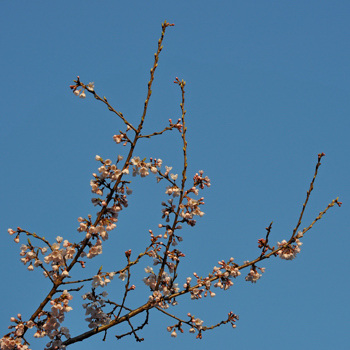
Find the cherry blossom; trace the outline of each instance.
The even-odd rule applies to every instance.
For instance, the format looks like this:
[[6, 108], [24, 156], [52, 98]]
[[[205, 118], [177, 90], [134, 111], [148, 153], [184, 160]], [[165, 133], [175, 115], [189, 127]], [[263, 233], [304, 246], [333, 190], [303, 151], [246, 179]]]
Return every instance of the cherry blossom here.
[[94, 91], [94, 82], [90, 82], [87, 86], [87, 90], [91, 91], [90, 92]]

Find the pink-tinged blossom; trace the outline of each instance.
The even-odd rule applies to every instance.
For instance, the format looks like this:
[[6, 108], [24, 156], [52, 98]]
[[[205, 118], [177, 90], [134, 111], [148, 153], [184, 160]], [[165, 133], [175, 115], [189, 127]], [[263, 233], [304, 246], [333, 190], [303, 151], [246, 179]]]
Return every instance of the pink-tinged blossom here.
[[118, 144], [122, 142], [124, 135], [125, 134], [118, 134], [120, 135], [115, 135], [113, 136], [113, 140]]
[[61, 276], [65, 277], [69, 276], [69, 272], [66, 270], [64, 270], [61, 274]]
[[147, 167], [143, 166], [139, 169], [139, 173], [141, 177], [145, 177], [149, 175], [149, 172]]
[[154, 268], [147, 266], [148, 267], [144, 269], [146, 273], [154, 273], [153, 269]]
[[120, 279], [123, 281], [124, 281], [127, 276], [126, 272], [121, 272], [118, 277]]
[[163, 174], [166, 176], [168, 176], [169, 173], [172, 169], [172, 167], [165, 166], [166, 170], [167, 171]]
[[42, 265], [42, 261], [38, 259], [34, 262], [34, 266], [37, 267], [41, 265]]
[[194, 288], [191, 292], [191, 298], [192, 300], [195, 299], [201, 298], [201, 292], [203, 291], [197, 288]]
[[153, 174], [157, 174], [158, 172], [157, 168], [155, 166], [151, 166], [150, 169], [150, 170]]
[[88, 225], [85, 223], [81, 222], [78, 229], [77, 230], [78, 232], [82, 232], [87, 230]]
[[136, 156], [131, 159], [131, 164], [137, 167], [140, 167], [141, 165], [141, 161], [139, 157]]
[[34, 327], [35, 323], [33, 321], [29, 320], [28, 322], [27, 320], [26, 326], [30, 329], [32, 329]]
[[91, 92], [95, 91], [94, 90], [94, 82], [90, 82], [87, 86], [87, 90], [89, 90]]
[[79, 97], [83, 99], [85, 99], [86, 95], [84, 91], [83, 89], [83, 91], [80, 95]]
[[115, 171], [114, 169], [114, 173], [110, 176], [111, 181], [114, 181], [119, 180], [117, 179], [121, 176], [122, 172], [120, 169], [116, 169]]
[[22, 323], [18, 323], [15, 328], [16, 329], [15, 333], [15, 337], [16, 336], [18, 337], [23, 335], [24, 331], [24, 324]]
[[203, 320], [201, 320], [198, 318], [194, 320], [194, 322], [198, 330], [200, 330], [202, 328]]
[[11, 236], [12, 235], [16, 233], [17, 232], [12, 229], [10, 228], [9, 227], [8, 232]]
[[22, 244], [20, 248], [21, 251], [23, 252], [27, 250], [28, 249], [30, 248], [26, 245], [24, 244]]

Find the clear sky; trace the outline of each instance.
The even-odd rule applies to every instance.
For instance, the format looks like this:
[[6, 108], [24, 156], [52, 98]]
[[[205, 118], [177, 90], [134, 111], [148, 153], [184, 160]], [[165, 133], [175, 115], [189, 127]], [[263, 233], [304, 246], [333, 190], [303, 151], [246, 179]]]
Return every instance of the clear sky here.
[[[38, 270], [29, 273], [19, 260], [19, 247], [7, 233], [7, 228], [19, 226], [43, 236], [52, 242], [58, 234], [71, 241], [80, 241], [77, 218], [97, 213], [91, 203], [90, 180], [98, 165], [94, 158], [96, 154], [114, 160], [126, 150], [113, 142], [112, 136], [125, 126], [102, 105], [89, 96], [84, 100], [75, 97], [69, 87], [78, 74], [84, 83], [95, 82], [95, 90], [135, 125], [141, 116], [153, 57], [164, 20], [175, 23], [175, 27], [168, 28], [158, 68], [144, 133], [159, 130], [180, 116], [180, 90], [173, 82], [175, 75], [186, 81], [186, 101], [188, 133], [189, 177], [202, 168], [210, 178], [213, 185], [203, 193], [205, 198], [204, 215], [195, 227], [183, 230], [184, 243], [177, 247], [187, 255], [180, 265], [179, 282], [195, 272], [204, 277], [222, 259], [233, 257], [238, 264], [259, 256], [257, 240], [265, 236], [265, 227], [274, 221], [270, 239], [274, 243], [289, 238], [298, 218], [320, 152], [326, 153], [301, 228], [305, 227], [338, 195], [344, 206], [333, 208], [305, 235], [300, 255], [292, 262], [274, 258], [259, 264], [267, 270], [256, 285], [244, 281], [245, 270], [228, 292], [216, 291], [216, 298], [193, 301], [187, 296], [179, 298], [180, 305], [169, 310], [183, 319], [189, 311], [209, 326], [225, 318], [230, 310], [241, 316], [236, 329], [226, 326], [204, 333], [201, 342], [186, 331], [174, 340], [166, 330], [166, 326], [176, 323], [156, 312], [151, 313], [149, 324], [138, 334], [146, 340], [138, 344], [131, 336], [118, 341], [113, 336], [129, 330], [126, 326], [110, 329], [105, 343], [100, 335], [69, 348], [86, 350], [115, 348], [144, 349], [165, 347], [169, 350], [183, 348], [212, 349], [219, 346], [240, 349], [349, 349], [349, 248], [349, 118], [350, 4], [346, 1], [162, 1], [69, 1], [1, 2], [0, 20], [1, 104], [1, 230], [2, 234], [1, 305], [0, 330], [5, 335], [10, 318], [20, 312], [24, 319], [30, 317], [51, 286]], [[101, 264], [106, 271], [124, 267], [124, 250], [131, 249], [135, 257], [149, 242], [148, 229], [156, 231], [161, 219], [161, 201], [166, 200], [164, 185], [150, 178], [132, 178], [133, 194], [101, 256], [88, 262], [86, 274], [96, 273]], [[160, 158], [176, 172], [181, 173], [182, 149], [180, 136], [174, 132], [140, 144], [135, 155]], [[73, 337], [87, 330], [81, 305], [81, 291], [74, 294], [73, 310], [66, 318]], [[141, 279], [146, 275], [142, 268], [153, 263], [150, 259], [142, 262], [133, 276], [136, 289], [129, 302], [130, 307], [144, 303], [149, 294]], [[124, 287], [120, 280], [114, 280], [108, 289], [111, 299]], [[41, 349], [44, 343], [32, 341], [32, 349]]]

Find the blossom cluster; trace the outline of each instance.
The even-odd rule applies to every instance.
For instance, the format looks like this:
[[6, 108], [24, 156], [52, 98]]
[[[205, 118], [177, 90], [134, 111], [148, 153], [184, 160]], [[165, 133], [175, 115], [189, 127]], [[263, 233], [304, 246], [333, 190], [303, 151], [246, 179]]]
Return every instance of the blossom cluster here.
[[194, 333], [196, 328], [198, 331], [202, 329], [202, 326], [204, 321], [198, 318], [196, 318], [190, 314], [187, 315], [190, 317], [191, 317], [190, 324], [191, 322], [192, 326], [189, 331], [190, 333]]
[[250, 282], [255, 283], [260, 279], [262, 275], [257, 272], [253, 267], [245, 278], [245, 280]]
[[108, 240], [108, 232], [113, 230], [117, 225], [113, 222], [117, 222], [118, 210], [115, 206], [105, 213], [106, 217], [101, 219], [99, 223], [95, 226], [88, 220], [81, 217], [78, 218], [79, 226], [77, 229], [78, 232], [86, 232], [86, 239], [96, 240], [94, 244], [90, 241], [87, 244], [89, 248], [89, 253], [81, 252], [80, 256], [83, 257], [85, 256], [90, 259], [94, 258], [98, 255], [102, 254], [102, 241]]
[[[172, 198], [167, 201], [168, 203], [168, 204], [165, 202], [160, 203], [165, 207], [162, 210], [161, 208], [162, 215], [162, 219], [166, 218], [165, 219], [165, 221], [168, 222], [170, 221], [170, 213], [174, 213], [176, 209], [176, 205], [173, 203], [173, 199]], [[161, 226], [162, 228], [162, 225]]]
[[113, 279], [115, 274], [114, 272], [109, 272], [111, 273], [104, 274], [104, 275], [100, 273], [96, 275], [93, 277], [92, 286], [93, 288], [97, 288], [99, 286], [103, 287], [110, 283], [112, 279]]
[[200, 206], [205, 204], [204, 201], [204, 197], [202, 197], [197, 200], [189, 197], [190, 192], [197, 196], [199, 193], [199, 189], [204, 189], [205, 186], [210, 187], [210, 180], [208, 176], [203, 177], [203, 170], [200, 170], [199, 173], [196, 173], [193, 179], [194, 182], [192, 187], [184, 193], [184, 197], [188, 203], [181, 203], [179, 206], [180, 210], [180, 215], [187, 224], [191, 226], [195, 226], [196, 222], [194, 216], [203, 217], [204, 213], [200, 208]]
[[211, 185], [210, 180], [208, 176], [203, 177], [204, 170], [200, 170], [199, 173], [196, 173], [193, 179], [194, 183], [194, 186], [199, 186], [200, 189], [204, 189], [205, 186], [210, 187]]
[[0, 349], [3, 350], [15, 350], [13, 349], [20, 350], [31, 350], [26, 343], [22, 344], [23, 340], [23, 338], [19, 336], [16, 336], [16, 338], [14, 338], [10, 336], [5, 336], [0, 339]]
[[233, 263], [234, 259], [232, 256], [227, 264], [224, 260], [218, 261], [219, 267], [214, 266], [213, 270], [213, 274], [218, 277], [219, 277], [218, 282], [215, 283], [214, 286], [225, 290], [229, 289], [234, 284], [231, 279], [232, 277], [235, 278], [241, 275], [241, 274], [236, 265], [236, 264]]
[[179, 132], [182, 132], [183, 125], [181, 123], [181, 118], [178, 119], [176, 124], [173, 124], [172, 119], [169, 119], [169, 123], [171, 128], [175, 128], [178, 129]]
[[109, 315], [105, 313], [102, 309], [105, 305], [105, 301], [104, 299], [108, 294], [105, 290], [100, 294], [96, 295], [93, 288], [93, 291], [85, 294], [81, 297], [85, 300], [90, 300], [90, 303], [83, 303], [83, 308], [86, 310], [85, 313], [88, 316], [85, 320], [89, 323], [88, 327], [92, 329], [97, 327], [103, 325], [110, 323], [111, 319]]
[[7, 327], [10, 329], [14, 328], [15, 330], [1, 338], [0, 341], [0, 349], [5, 350], [12, 350], [16, 349], [21, 350], [30, 350], [27, 344], [22, 337], [24, 333], [25, 327], [29, 328], [33, 328], [35, 324], [30, 320], [26, 322], [23, 321], [21, 314], [18, 314], [17, 317], [11, 317], [11, 322], [13, 322], [17, 325]]
[[[35, 251], [34, 247], [30, 245], [28, 245], [22, 244], [20, 248], [21, 252], [20, 251], [20, 256], [24, 256], [20, 259], [25, 265], [29, 262], [29, 264], [27, 268], [29, 271], [33, 271], [35, 266], [36, 267], [42, 265], [42, 261], [39, 259], [38, 255]], [[39, 249], [43, 255], [46, 253], [47, 249], [48, 248], [44, 247]]]
[[145, 160], [141, 160], [140, 157], [134, 156], [131, 160], [131, 166], [132, 164], [133, 171], [132, 175], [135, 176], [140, 175], [141, 177], [145, 177], [149, 175], [149, 172], [152, 172], [153, 174], [157, 174], [162, 164], [162, 160], [160, 159], [154, 159], [153, 163], [151, 158], [151, 162], [145, 162]]
[[193, 199], [186, 196], [187, 203], [183, 204], [182, 202], [179, 207], [180, 207], [181, 211], [180, 210], [180, 215], [189, 225], [193, 226], [196, 224], [196, 220], [192, 220], [195, 215], [202, 217], [204, 214], [204, 212], [200, 210], [200, 205], [204, 205], [204, 198], [202, 197], [198, 200]]
[[129, 172], [128, 167], [123, 170], [117, 168], [119, 160], [120, 162], [123, 158], [122, 156], [118, 156], [116, 164], [112, 164], [112, 161], [109, 159], [103, 160], [98, 154], [95, 157], [96, 160], [101, 162], [103, 164], [97, 169], [101, 175], [93, 174], [94, 180], [89, 181], [92, 188], [91, 191], [99, 195], [103, 195], [103, 188], [106, 184], [106, 179], [110, 179], [112, 183], [117, 180], [123, 174], [128, 174]]
[[[196, 329], [199, 333], [199, 335], [197, 335], [197, 338], [201, 338], [201, 331], [203, 327], [203, 320], [197, 318], [189, 313], [186, 315], [191, 319], [185, 323], [191, 327], [189, 330], [190, 333], [195, 333]], [[172, 326], [168, 326], [167, 329], [168, 332], [171, 332], [171, 336], [173, 337], [177, 337], [177, 334], [176, 329], [182, 333], [184, 332], [183, 328], [182, 327], [183, 323], [179, 322], [178, 324]]]
[[[157, 285], [158, 277], [154, 272], [152, 268], [148, 266], [144, 271], [149, 274], [148, 276], [143, 278], [143, 282], [154, 292], [149, 297], [149, 301], [153, 304], [158, 304], [159, 307], [166, 309], [170, 306], [166, 303], [162, 299], [162, 298], [170, 295], [179, 291], [180, 290], [177, 283], [173, 283], [172, 279], [167, 272], [163, 272], [160, 281], [159, 286], [159, 290], [155, 290]], [[176, 302], [174, 301], [170, 303], [175, 306]]]
[[113, 140], [118, 144], [124, 141], [123, 146], [126, 146], [128, 141], [130, 142], [129, 138], [127, 137], [127, 133], [130, 129], [131, 131], [131, 127], [128, 125], [125, 133], [121, 132], [120, 134], [116, 135], [113, 136]]
[[[75, 96], [79, 96], [80, 98], [85, 99], [86, 98], [85, 89], [78, 89], [79, 85], [70, 85], [71, 90], [72, 89]], [[87, 90], [91, 92], [95, 91], [94, 90], [94, 82], [90, 82], [86, 87]], [[78, 79], [79, 81], [79, 77], [78, 75]]]
[[41, 312], [38, 317], [39, 318], [43, 316], [43, 315], [47, 315], [47, 319], [45, 321], [41, 326], [39, 322], [38, 323], [39, 326], [37, 331], [34, 335], [34, 337], [41, 338], [47, 335], [51, 341], [46, 345], [46, 349], [56, 348], [57, 349], [61, 349], [65, 348], [62, 344], [61, 336], [62, 338], [63, 334], [67, 339], [71, 338], [68, 327], [60, 327], [60, 323], [64, 322], [65, 315], [63, 314], [70, 311], [73, 309], [68, 305], [70, 300], [73, 298], [71, 294], [70, 295], [66, 289], [60, 297], [50, 301], [51, 307], [51, 312], [47, 313], [45, 312]]
[[16, 323], [16, 326], [11, 326], [8, 328], [16, 328], [13, 332], [0, 339], [0, 348], [3, 350], [30, 350], [27, 344], [22, 344], [23, 339], [22, 336], [24, 334], [25, 328], [31, 328], [36, 327], [36, 331], [34, 335], [35, 338], [41, 338], [47, 335], [51, 341], [47, 344], [45, 349], [64, 349], [61, 339], [63, 335], [67, 339], [71, 338], [68, 327], [60, 327], [60, 325], [64, 320], [66, 313], [72, 310], [72, 307], [68, 306], [69, 302], [73, 298], [66, 289], [59, 297], [50, 301], [51, 308], [51, 312], [41, 311], [37, 319], [46, 318], [36, 323], [30, 320], [26, 322], [22, 321], [22, 318], [20, 314], [16, 315], [19, 318], [11, 317], [11, 321]]
[[[206, 297], [209, 291], [210, 297], [214, 297], [216, 294], [210, 290], [211, 284], [210, 278], [208, 277], [204, 278], [200, 278], [194, 271], [193, 275], [196, 277], [196, 280], [198, 287], [190, 289], [191, 300], [196, 300], [202, 298], [202, 294]], [[185, 282], [183, 286], [185, 290], [189, 290], [191, 286], [192, 277], [187, 277]], [[199, 289], [203, 287], [205, 289]]]
[[287, 241], [285, 240], [280, 241], [282, 242], [277, 242], [279, 248], [284, 247], [282, 249], [277, 252], [278, 256], [282, 259], [287, 260], [293, 260], [301, 250], [300, 248], [303, 243], [298, 239], [303, 236], [302, 232], [299, 232], [296, 239], [295, 240], [295, 244], [288, 244], [287, 246]]
[[[191, 285], [192, 278], [188, 277], [185, 284], [183, 286], [185, 290], [190, 290], [191, 295], [191, 299], [195, 300], [202, 298], [203, 294], [205, 298], [209, 293], [211, 297], [214, 297], [216, 294], [211, 291], [210, 288], [212, 284], [212, 277], [214, 276], [218, 281], [214, 283], [214, 287], [226, 290], [233, 286], [232, 277], [235, 278], [241, 275], [237, 264], [233, 263], [234, 259], [231, 257], [227, 264], [224, 260], [218, 261], [219, 267], [214, 266], [212, 274], [207, 277], [203, 278], [198, 276], [195, 272], [193, 274], [196, 278], [196, 282], [198, 287], [190, 289]], [[255, 270], [257, 269], [254, 265], [248, 274], [245, 279], [250, 282], [255, 283], [262, 275]], [[265, 272], [265, 268], [257, 268], [263, 273]], [[247, 263], [248, 261], [244, 262]]]
[[[20, 248], [21, 249], [20, 256], [23, 257], [19, 260], [25, 264], [29, 263], [27, 268], [29, 271], [33, 271], [35, 267], [42, 267], [44, 270], [44, 277], [50, 277], [54, 282], [59, 276], [67, 277], [69, 274], [67, 270], [67, 261], [73, 258], [76, 252], [76, 248], [75, 245], [59, 236], [56, 236], [56, 242], [50, 245], [47, 241], [48, 246], [52, 252], [48, 253], [48, 247], [34, 247], [28, 239], [28, 244], [22, 244]], [[19, 233], [24, 231], [18, 227], [17, 231], [10, 229], [7, 230], [11, 235], [18, 232], [18, 234], [15, 240], [19, 244]], [[47, 264], [51, 264], [52, 271], [48, 271], [43, 267], [43, 262]], [[44, 257], [43, 261], [39, 258], [39, 251]], [[63, 241], [63, 248], [59, 247]], [[35, 234], [32, 235], [37, 238]]]
[[[204, 278], [200, 277], [194, 272], [193, 274], [196, 278], [196, 283], [198, 287], [194, 288], [190, 290], [192, 300], [196, 300], [202, 298], [202, 294], [206, 298], [208, 294], [213, 298], [216, 294], [210, 290], [212, 283], [212, 277], [218, 280], [213, 284], [215, 288], [220, 288], [226, 290], [230, 288], [233, 284], [231, 277], [235, 278], [241, 274], [235, 264], [233, 264], [234, 259], [230, 258], [229, 262], [227, 263], [223, 260], [218, 262], [219, 266], [220, 267], [214, 266], [213, 270], [212, 275], [208, 276]], [[183, 286], [185, 290], [189, 290], [191, 286], [192, 277], [188, 277], [185, 284]]]

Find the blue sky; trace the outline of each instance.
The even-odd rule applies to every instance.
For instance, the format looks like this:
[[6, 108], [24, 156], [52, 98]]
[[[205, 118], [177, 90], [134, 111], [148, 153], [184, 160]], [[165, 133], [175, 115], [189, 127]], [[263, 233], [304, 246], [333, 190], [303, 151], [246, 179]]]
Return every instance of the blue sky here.
[[[164, 20], [175, 23], [175, 27], [168, 28], [154, 86], [144, 133], [159, 130], [180, 116], [180, 92], [173, 82], [175, 75], [186, 81], [186, 100], [188, 135], [189, 177], [202, 168], [210, 178], [213, 185], [204, 191], [206, 215], [193, 227], [183, 231], [184, 242], [178, 247], [187, 255], [181, 264], [180, 282], [195, 271], [204, 277], [222, 259], [228, 260], [232, 255], [238, 263], [258, 257], [257, 240], [265, 235], [265, 227], [273, 220], [271, 243], [288, 239], [297, 221], [320, 152], [326, 153], [301, 228], [305, 227], [338, 195], [344, 206], [333, 208], [305, 235], [301, 252], [293, 262], [270, 259], [259, 265], [267, 271], [255, 285], [244, 281], [245, 270], [228, 292], [216, 291], [217, 297], [193, 302], [186, 296], [178, 300], [180, 305], [169, 310], [181, 318], [189, 312], [204, 320], [206, 326], [218, 323], [231, 310], [241, 317], [234, 331], [228, 325], [205, 333], [200, 341], [186, 331], [174, 340], [166, 330], [173, 321], [153, 311], [147, 327], [138, 334], [146, 340], [140, 344], [130, 337], [117, 341], [113, 336], [129, 330], [125, 327], [111, 329], [105, 343], [100, 335], [70, 349], [102, 349], [119, 346], [131, 349], [148, 349], [162, 344], [170, 350], [185, 347], [209, 349], [219, 345], [245, 349], [261, 348], [308, 349], [348, 348], [349, 281], [347, 277], [349, 220], [349, 60], [349, 3], [344, 1], [244, 1], [180, 1], [27, 2], [2, 2], [0, 11], [2, 84], [1, 102], [2, 196], [1, 206], [2, 258], [2, 313], [0, 324], [3, 335], [7, 332], [10, 317], [20, 312], [25, 319], [32, 314], [50, 286], [39, 271], [29, 273], [19, 260], [19, 248], [7, 234], [7, 228], [18, 226], [44, 236], [51, 241], [58, 235], [72, 241], [81, 239], [76, 231], [78, 217], [97, 213], [91, 203], [90, 180], [98, 165], [94, 158], [96, 154], [115, 160], [118, 154], [125, 154], [123, 147], [114, 143], [112, 136], [125, 127], [104, 106], [91, 98], [77, 99], [68, 87], [78, 74], [85, 83], [94, 81], [96, 91], [135, 125], [141, 116], [153, 57]], [[165, 200], [164, 185], [150, 178], [132, 178], [133, 194], [101, 256], [90, 261], [84, 274], [95, 273], [102, 264], [106, 271], [124, 267], [124, 251], [131, 248], [135, 257], [149, 242], [148, 229], [155, 230], [161, 219], [161, 201]], [[138, 156], [160, 158], [176, 172], [181, 173], [181, 138], [175, 132], [143, 142], [135, 152]], [[87, 330], [79, 293], [74, 294], [73, 312], [66, 316], [73, 337]], [[131, 307], [144, 303], [149, 293], [141, 281], [145, 274], [143, 268], [153, 263], [150, 258], [135, 269], [133, 282], [137, 288], [129, 302]], [[118, 279], [108, 289], [111, 298], [124, 287]], [[44, 343], [32, 341], [32, 349], [42, 348]]]

